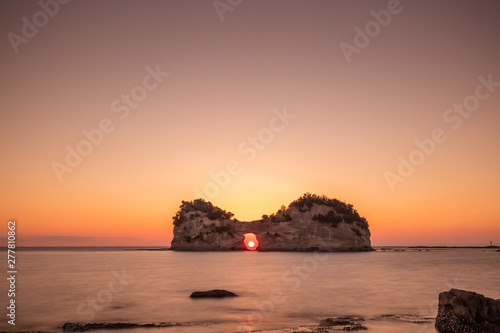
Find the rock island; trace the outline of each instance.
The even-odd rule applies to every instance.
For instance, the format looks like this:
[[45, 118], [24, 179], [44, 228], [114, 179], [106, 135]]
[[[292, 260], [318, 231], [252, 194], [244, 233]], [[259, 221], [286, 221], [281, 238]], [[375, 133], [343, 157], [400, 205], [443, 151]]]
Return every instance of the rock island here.
[[317, 251], [322, 252], [337, 251], [372, 251], [369, 228], [367, 220], [359, 215], [352, 205], [338, 200], [314, 194], [307, 193], [287, 206], [283, 206], [277, 212], [270, 215], [263, 215], [262, 219], [249, 222], [242, 222], [232, 218], [233, 214], [222, 209], [203, 199], [196, 199], [192, 201], [183, 201], [177, 213], [173, 218], [174, 230], [174, 236], [171, 245], [171, 250], [186, 251], [230, 251], [247, 250], [244, 240], [245, 234], [253, 233], [258, 241], [257, 251]]

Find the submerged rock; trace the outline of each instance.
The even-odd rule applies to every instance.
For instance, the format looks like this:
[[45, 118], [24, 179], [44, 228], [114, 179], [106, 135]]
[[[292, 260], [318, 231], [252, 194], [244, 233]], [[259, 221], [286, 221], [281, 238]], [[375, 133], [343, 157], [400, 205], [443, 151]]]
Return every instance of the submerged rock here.
[[359, 322], [365, 320], [360, 317], [343, 316], [345, 317], [339, 317], [327, 318], [321, 321], [319, 327], [321, 329], [326, 328], [330, 328], [338, 330], [351, 331], [362, 330], [366, 330], [368, 329]]
[[232, 292], [224, 290], [220, 290], [216, 289], [215, 290], [203, 291], [198, 291], [194, 292], [189, 296], [192, 298], [215, 298], [230, 297], [234, 297], [238, 296], [238, 295]]
[[500, 332], [500, 300], [495, 300], [473, 292], [454, 289], [452, 289], [448, 292], [440, 292], [438, 310], [435, 326], [441, 333], [451, 333], [455, 332], [470, 333], [480, 332], [483, 333], [495, 333]]
[[159, 328], [164, 327], [183, 326], [182, 324], [176, 323], [161, 322], [159, 323], [124, 323], [120, 322], [114, 323], [110, 323], [106, 322], [102, 323], [84, 323], [66, 322], [62, 327], [65, 332], [81, 332], [93, 330], [127, 329], [138, 328]]
[[370, 319], [375, 320], [381, 320], [388, 319], [400, 321], [409, 323], [414, 324], [427, 324], [431, 323], [434, 319], [435, 318], [428, 315], [414, 314], [382, 314], [384, 315], [379, 315], [372, 318]]

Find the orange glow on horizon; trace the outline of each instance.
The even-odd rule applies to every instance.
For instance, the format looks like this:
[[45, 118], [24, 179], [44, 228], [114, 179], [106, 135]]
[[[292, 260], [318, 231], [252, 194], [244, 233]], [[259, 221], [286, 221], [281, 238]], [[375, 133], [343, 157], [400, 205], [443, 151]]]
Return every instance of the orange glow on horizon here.
[[[259, 220], [308, 192], [348, 201], [369, 222], [373, 245], [467, 245], [500, 244], [500, 156], [498, 152], [500, 113], [500, 73], [496, 71], [500, 55], [498, 2], [463, 2], [455, 6], [439, 1], [421, 2], [386, 29], [348, 63], [339, 42], [354, 43], [354, 26], [365, 26], [362, 17], [377, 9], [372, 2], [296, 1], [283, 16], [283, 5], [276, 1], [254, 1], [251, 9], [237, 9], [224, 29], [212, 7], [184, 1], [128, 2], [126, 7], [107, 1], [77, 2], [63, 11], [29, 43], [20, 43], [17, 54], [6, 39], [0, 51], [2, 61], [0, 143], [3, 158], [0, 168], [0, 222], [17, 219], [19, 246], [170, 246], [173, 230], [172, 219], [182, 202], [203, 197], [241, 221]], [[2, 31], [21, 33], [21, 18], [40, 10], [37, 1], [12, 1], [3, 3]], [[478, 91], [489, 96], [479, 101], [475, 111], [447, 112], [473, 98]], [[401, 162], [420, 149], [425, 159], [410, 168]], [[448, 139], [429, 148], [432, 131], [440, 127]], [[113, 123], [114, 131], [95, 132], [106, 118]], [[391, 191], [385, 173], [402, 175]], [[54, 170], [54, 162], [65, 166], [59, 178]], [[144, 81], [156, 86], [142, 95]], [[491, 83], [478, 90], [478, 84], [491, 77]], [[142, 80], [154, 70], [156, 80]], [[0, 241], [5, 240], [7, 229], [2, 227]]]

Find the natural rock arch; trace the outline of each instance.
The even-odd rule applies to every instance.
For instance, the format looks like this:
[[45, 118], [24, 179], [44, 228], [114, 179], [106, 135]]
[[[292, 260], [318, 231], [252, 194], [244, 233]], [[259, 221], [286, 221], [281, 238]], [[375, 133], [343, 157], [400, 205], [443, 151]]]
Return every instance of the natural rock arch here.
[[183, 201], [178, 212], [174, 217], [174, 237], [171, 244], [171, 250], [219, 251], [232, 250], [247, 250], [244, 242], [245, 234], [254, 233], [259, 243], [258, 251], [371, 251], [370, 233], [367, 221], [357, 213], [353, 206], [338, 200], [307, 193], [290, 204], [287, 208], [283, 206], [277, 213], [269, 216], [264, 215], [263, 219], [250, 222], [241, 222], [232, 218], [233, 214], [200, 199], [188, 202]]

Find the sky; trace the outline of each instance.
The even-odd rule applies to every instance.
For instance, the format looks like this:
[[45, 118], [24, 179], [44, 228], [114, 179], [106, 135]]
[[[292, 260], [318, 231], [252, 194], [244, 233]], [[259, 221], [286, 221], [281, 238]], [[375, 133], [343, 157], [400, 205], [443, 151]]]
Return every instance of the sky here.
[[0, 5], [0, 154], [0, 221], [6, 225], [1, 230], [5, 238], [8, 219], [16, 219], [18, 246], [168, 246], [172, 238], [172, 218], [182, 201], [202, 197], [233, 213], [240, 220], [253, 220], [274, 212], [306, 192], [321, 194], [351, 203], [369, 221], [373, 245], [485, 245], [500, 244], [500, 130], [500, 20], [500, 2], [493, 0], [336, 1], [282, 0], [70, 1], [1, 1]]

